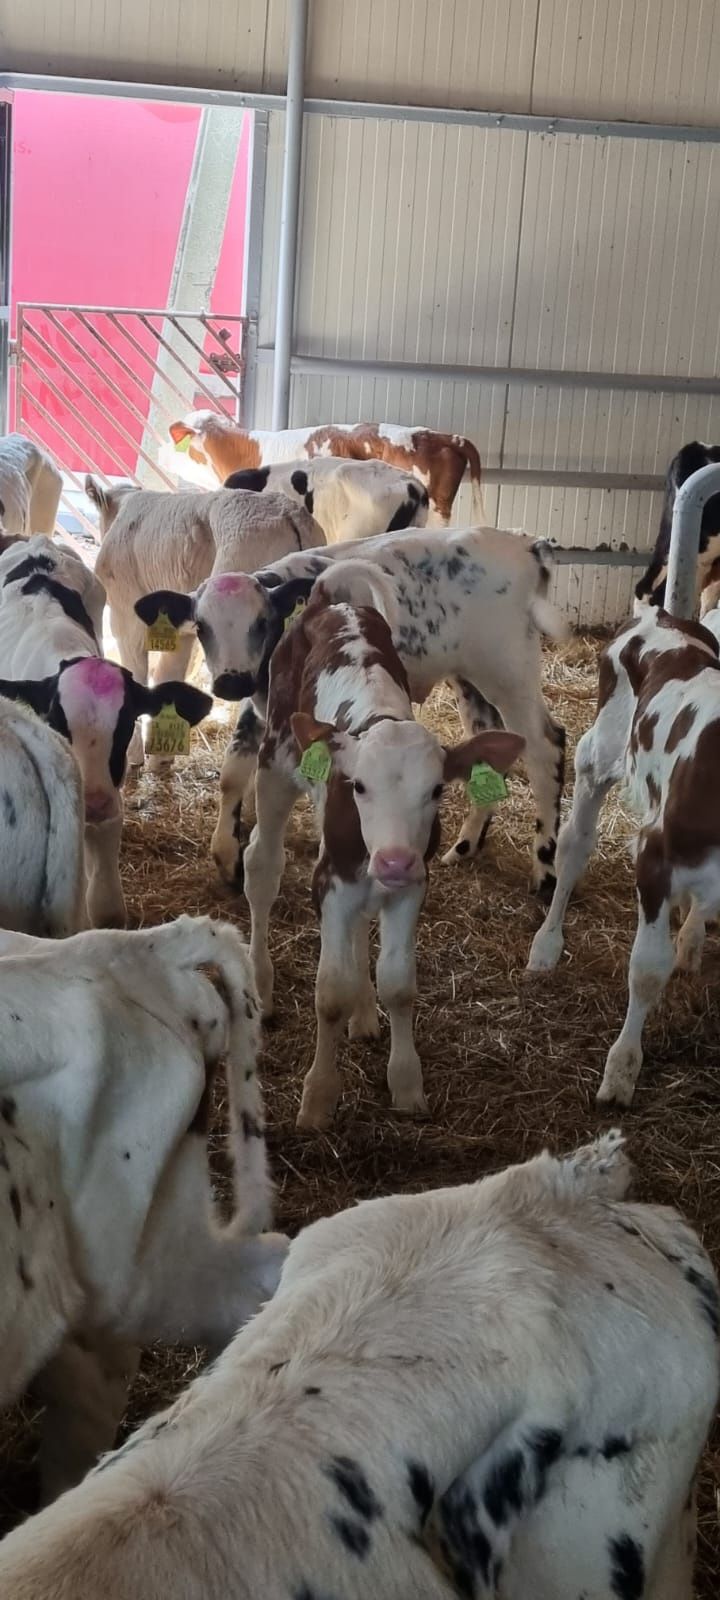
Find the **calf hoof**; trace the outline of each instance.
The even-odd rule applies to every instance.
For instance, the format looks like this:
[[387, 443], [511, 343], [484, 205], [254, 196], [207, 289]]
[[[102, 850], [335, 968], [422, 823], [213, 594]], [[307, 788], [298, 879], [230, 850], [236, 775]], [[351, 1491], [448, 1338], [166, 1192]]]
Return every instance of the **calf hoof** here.
[[233, 833], [229, 832], [227, 828], [216, 827], [211, 840], [211, 854], [221, 879], [231, 887], [241, 891], [244, 886], [244, 852], [249, 840], [249, 830], [242, 825], [238, 811], [235, 815]]
[[424, 1118], [429, 1116], [429, 1108], [423, 1091], [418, 1091], [413, 1093], [393, 1095], [392, 1100], [392, 1107], [394, 1111], [404, 1116]]
[[330, 1111], [323, 1112], [306, 1109], [301, 1105], [296, 1118], [296, 1127], [298, 1131], [319, 1132], [328, 1130], [332, 1125], [334, 1112]]
[[534, 974], [551, 971], [556, 967], [562, 954], [563, 946], [563, 933], [546, 933], [541, 929], [536, 935], [532, 944], [526, 970], [530, 974]]
[[637, 1078], [641, 1067], [642, 1057], [635, 1052], [622, 1049], [615, 1053], [611, 1050], [608, 1057], [602, 1082], [596, 1096], [596, 1103], [600, 1105], [615, 1104], [624, 1107], [629, 1107], [633, 1100]]

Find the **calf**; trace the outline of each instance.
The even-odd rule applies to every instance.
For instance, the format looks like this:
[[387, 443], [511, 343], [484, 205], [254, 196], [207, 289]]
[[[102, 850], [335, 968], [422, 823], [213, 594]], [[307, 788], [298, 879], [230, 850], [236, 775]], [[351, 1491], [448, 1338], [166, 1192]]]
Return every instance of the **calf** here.
[[[554, 882], [553, 862], [564, 771], [564, 730], [551, 719], [541, 692], [541, 633], [562, 638], [566, 625], [546, 599], [553, 554], [547, 543], [488, 528], [445, 533], [390, 534], [314, 552], [293, 554], [253, 576], [224, 576], [222, 586], [210, 581], [190, 595], [161, 591], [137, 603], [138, 614], [150, 624], [163, 609], [178, 627], [198, 632], [217, 693], [256, 697], [256, 706], [243, 709], [221, 775], [221, 808], [212, 851], [223, 875], [232, 881], [241, 860], [241, 808], [254, 779], [260, 728], [257, 712], [263, 709], [273, 651], [294, 608], [332, 561], [355, 555], [378, 566], [395, 584], [399, 617], [394, 640], [408, 675], [412, 699], [421, 703], [437, 683], [452, 676], [464, 730], [470, 736], [503, 721], [525, 739], [525, 761], [537, 808], [534, 856], [535, 883], [542, 894], [550, 893]], [[468, 861], [482, 846], [493, 811], [490, 803], [474, 806], [445, 861]]]
[[[426, 1110], [420, 1063], [413, 1041], [412, 1016], [415, 993], [415, 933], [427, 885], [427, 864], [439, 842], [438, 808], [445, 782], [469, 776], [474, 763], [486, 762], [504, 774], [523, 747], [523, 739], [500, 730], [480, 733], [454, 749], [444, 749], [437, 737], [414, 721], [406, 672], [394, 649], [388, 619], [394, 619], [395, 601], [392, 583], [376, 566], [348, 561], [328, 571], [315, 588], [310, 603], [276, 649], [273, 661], [265, 734], [260, 747], [256, 789], [257, 822], [245, 856], [245, 886], [251, 913], [251, 953], [264, 1012], [272, 1010], [273, 969], [268, 947], [268, 920], [282, 875], [284, 830], [298, 794], [310, 793], [323, 823], [320, 852], [313, 879], [313, 901], [321, 924], [321, 948], [316, 987], [317, 1044], [313, 1065], [306, 1078], [298, 1122], [299, 1127], [323, 1127], [330, 1121], [337, 1101], [340, 1082], [335, 1062], [338, 1039], [348, 1022], [351, 1036], [377, 1035], [380, 1029], [368, 965], [369, 921], [379, 918], [378, 995], [390, 1015], [391, 1039], [388, 1079], [394, 1107], [405, 1112]], [[298, 762], [298, 751], [320, 753], [321, 770]], [[331, 603], [337, 587], [354, 595], [355, 605]]]
[[13, 433], [0, 438], [0, 500], [6, 534], [28, 536], [34, 533], [53, 534], [62, 488], [62, 475], [46, 451], [21, 434]]
[[473, 516], [482, 522], [485, 517], [481, 485], [481, 461], [475, 445], [465, 437], [422, 428], [367, 423], [327, 425], [275, 432], [244, 431], [226, 414], [205, 410], [194, 412], [169, 427], [175, 448], [195, 466], [210, 468], [221, 483], [237, 469], [254, 469], [320, 457], [340, 457], [357, 461], [380, 460], [416, 477], [427, 489], [433, 522], [440, 525], [448, 524], [456, 495], [466, 470], [470, 474]]
[[[662, 607], [665, 602], [665, 592], [675, 498], [678, 490], [691, 475], [710, 464], [720, 462], [720, 447], [693, 441], [683, 446], [670, 463], [666, 476], [660, 527], [650, 564], [634, 590], [637, 598]], [[720, 492], [707, 499], [702, 512], [699, 549], [698, 576], [698, 587], [701, 592], [701, 613], [718, 602], [718, 590], [715, 581], [718, 575], [712, 574], [714, 584], [712, 594], [708, 590], [713, 564], [720, 555]]]
[[561, 1161], [546, 1154], [471, 1185], [366, 1201], [304, 1230], [291, 1246], [275, 1297], [183, 1398], [146, 1424], [77, 1488], [0, 1544], [1, 1600], [168, 1600], [340, 1600], [579, 1600], [691, 1600], [695, 1511], [692, 1484], [718, 1392], [717, 1291], [713, 1269], [696, 1236], [672, 1209], [626, 1201], [628, 1167], [616, 1134]]
[[397, 531], [409, 526], [424, 527], [427, 521], [429, 500], [427, 491], [417, 481], [382, 461], [340, 461], [316, 456], [311, 460], [234, 472], [226, 480], [225, 487], [260, 492], [279, 491], [302, 502], [322, 529], [327, 543], [372, 536], [385, 531]]
[[[85, 491], [98, 509], [103, 543], [94, 568], [107, 593], [112, 633], [118, 647], [121, 662], [141, 684], [148, 679], [148, 634], [134, 611], [135, 602], [150, 589], [161, 587], [191, 589], [213, 575], [254, 567], [276, 559], [288, 552], [324, 544], [324, 533], [307, 510], [277, 493], [263, 495], [222, 490], [213, 493], [175, 494], [138, 490], [126, 485], [107, 491], [88, 475]], [[186, 676], [195, 639], [187, 633], [159, 655], [154, 676], [155, 685]], [[131, 764], [140, 764], [144, 757], [139, 730], [128, 753]]]
[[80, 769], [68, 745], [26, 709], [0, 697], [0, 927], [53, 938], [73, 934], [82, 927], [85, 911], [85, 886], [83, 852], [83, 796]]
[[[56, 1491], [88, 1467], [98, 1450], [110, 1446], [125, 1401], [121, 1373], [134, 1365], [130, 1348], [156, 1339], [223, 1346], [276, 1286], [285, 1241], [256, 1231], [267, 1223], [270, 1198], [256, 1069], [258, 1010], [247, 952], [234, 928], [186, 916], [166, 926], [134, 933], [89, 932], [58, 943], [0, 934], [0, 1029], [6, 1045], [0, 1065], [0, 1156], [5, 1214], [0, 1235], [1, 1403], [12, 1403], [39, 1373], [51, 1402], [44, 1449]], [[213, 1074], [226, 1051], [230, 1119], [229, 1150], [234, 1177], [234, 1216], [225, 1226], [216, 1217], [207, 1162], [206, 1131]], [[220, 993], [200, 969], [207, 965], [219, 974]]]
[[[648, 1011], [659, 1001], [675, 965], [693, 969], [699, 966], [706, 921], [720, 913], [720, 823], [715, 798], [720, 778], [720, 671], [717, 639], [705, 626], [671, 617], [661, 609], [642, 607], [639, 619], [626, 623], [601, 657], [597, 719], [578, 744], [575, 760], [576, 781], [571, 814], [559, 835], [557, 887], [546, 920], [534, 939], [529, 962], [531, 972], [555, 967], [563, 948], [563, 919], [572, 890], [592, 853], [600, 808], [609, 790], [626, 777], [638, 818], [636, 869], [638, 924], [629, 967], [629, 1003], [623, 1028], [608, 1055], [598, 1100], [630, 1104], [642, 1062], [642, 1031]], [[691, 906], [674, 950], [670, 924], [672, 907], [689, 900]]]
[[129, 671], [103, 659], [101, 646], [104, 589], [73, 551], [40, 535], [13, 545], [0, 558], [0, 694], [24, 701], [72, 743], [83, 777], [88, 869], [87, 911], [94, 926], [124, 924], [125, 908], [119, 873], [119, 852], [122, 828], [122, 785], [130, 740], [139, 716], [157, 714], [165, 704], [174, 704], [178, 714], [194, 726], [213, 707], [210, 697], [181, 682], [165, 682], [152, 690], [134, 680]]

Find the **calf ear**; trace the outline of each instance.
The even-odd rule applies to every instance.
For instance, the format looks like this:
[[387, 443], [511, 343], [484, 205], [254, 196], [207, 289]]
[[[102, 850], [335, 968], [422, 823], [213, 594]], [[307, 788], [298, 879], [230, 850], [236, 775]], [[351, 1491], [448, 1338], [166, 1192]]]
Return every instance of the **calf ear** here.
[[279, 618], [283, 620], [290, 616], [299, 600], [308, 598], [316, 580], [314, 576], [305, 576], [291, 579], [273, 588], [269, 588], [267, 592], [270, 603]]
[[290, 720], [292, 731], [300, 750], [304, 752], [311, 744], [317, 741], [324, 741], [332, 747], [333, 737], [337, 732], [335, 725], [329, 722], [320, 722], [308, 713], [297, 712], [292, 714]]
[[161, 590], [143, 596], [135, 602], [134, 609], [139, 618], [149, 626], [155, 625], [160, 612], [164, 612], [170, 622], [176, 629], [191, 627], [194, 622], [195, 596], [167, 590]]
[[39, 680], [0, 680], [0, 696], [13, 700], [22, 701], [42, 717], [47, 716], [57, 690], [58, 674]]
[[191, 685], [179, 680], [170, 680], [149, 688], [132, 680], [132, 701], [135, 717], [146, 714], [153, 716], [157, 715], [165, 704], [174, 704], [177, 713], [193, 726], [200, 722], [212, 711], [213, 698]]
[[182, 443], [184, 439], [194, 437], [193, 431], [183, 422], [178, 421], [171, 423], [168, 430], [172, 440], [176, 445]]
[[523, 751], [526, 741], [517, 734], [503, 730], [488, 730], [472, 737], [459, 745], [445, 750], [444, 776], [446, 781], [468, 778], [474, 764], [485, 763], [504, 775]]

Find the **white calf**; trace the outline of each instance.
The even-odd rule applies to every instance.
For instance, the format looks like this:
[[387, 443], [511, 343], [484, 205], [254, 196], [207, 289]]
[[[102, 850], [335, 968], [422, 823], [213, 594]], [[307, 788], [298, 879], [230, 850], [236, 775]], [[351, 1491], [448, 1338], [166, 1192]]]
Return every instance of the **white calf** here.
[[0, 927], [53, 938], [75, 933], [82, 926], [85, 912], [85, 889], [83, 851], [83, 796], [80, 769], [66, 743], [25, 709], [0, 697]]
[[[559, 836], [557, 886], [546, 920], [534, 939], [529, 962], [531, 972], [554, 968], [562, 952], [564, 915], [572, 890], [592, 852], [601, 805], [609, 790], [626, 776], [638, 818], [636, 869], [638, 925], [629, 968], [629, 1002], [623, 1029], [609, 1052], [598, 1100], [630, 1104], [642, 1063], [642, 1031], [648, 1011], [658, 1003], [675, 965], [696, 968], [700, 962], [706, 920], [720, 914], [720, 824], [715, 801], [720, 778], [720, 669], [717, 639], [705, 626], [673, 618], [655, 607], [642, 607], [640, 616], [623, 627], [601, 657], [597, 718], [578, 744], [575, 761], [576, 779], [572, 811]], [[670, 924], [672, 907], [690, 901], [690, 909], [674, 950]]]
[[62, 488], [62, 476], [52, 459], [43, 449], [21, 434], [13, 433], [0, 438], [0, 515], [7, 534], [25, 536], [35, 533], [53, 534]]
[[[450, 534], [392, 534], [287, 557], [253, 576], [229, 575], [186, 595], [150, 595], [137, 608], [146, 621], [172, 606], [174, 621], [199, 636], [217, 693], [221, 683], [235, 685], [237, 699], [253, 694], [262, 710], [272, 655], [294, 606], [332, 561], [355, 556], [378, 565], [396, 585], [399, 620], [393, 639], [408, 676], [413, 701], [422, 702], [437, 682], [453, 677], [465, 733], [473, 734], [503, 723], [525, 739], [524, 759], [537, 808], [534, 854], [535, 885], [546, 895], [555, 883], [553, 865], [564, 771], [564, 731], [550, 716], [541, 692], [541, 634], [562, 637], [566, 625], [545, 599], [553, 560], [550, 546], [513, 533], [478, 528]], [[241, 853], [238, 824], [243, 800], [254, 778], [258, 740], [258, 717], [252, 709], [243, 712], [225, 759], [221, 778], [222, 804], [212, 851], [223, 875], [231, 879], [238, 871]], [[474, 806], [446, 860], [460, 862], [479, 851], [491, 822], [492, 805]]]
[[[89, 932], [58, 942], [0, 935], [0, 1033], [5, 1043], [0, 1066], [0, 1175], [5, 1179], [3, 1224], [0, 1233], [0, 1344], [3, 1350], [0, 1402], [11, 1403], [47, 1365], [44, 1394], [51, 1397], [49, 1453], [55, 1489], [61, 1485], [63, 1458], [75, 1473], [88, 1466], [89, 1441], [107, 1449], [124, 1406], [117, 1406], [117, 1386], [128, 1363], [128, 1348], [157, 1339], [223, 1346], [275, 1287], [285, 1244], [275, 1235], [257, 1236], [269, 1215], [269, 1187], [255, 1062], [258, 1045], [258, 1011], [249, 961], [238, 934], [227, 925], [187, 918], [136, 933]], [[222, 1227], [216, 1219], [207, 1164], [206, 1130], [213, 1073], [226, 1050], [235, 1200], [233, 1220]], [[75, 1389], [78, 1364], [92, 1374], [90, 1392]], [[222, 996], [200, 969], [207, 964], [219, 972]]]
[[322, 529], [327, 543], [368, 537], [387, 531], [396, 531], [410, 526], [423, 527], [428, 523], [429, 492], [415, 479], [382, 461], [343, 461], [319, 456], [314, 459], [233, 472], [226, 480], [224, 487], [258, 492], [278, 491], [303, 503]]
[[88, 873], [87, 910], [93, 925], [124, 925], [126, 911], [118, 869], [123, 817], [121, 790], [130, 740], [138, 717], [158, 713], [165, 703], [173, 703], [178, 713], [194, 725], [211, 710], [211, 698], [183, 682], [167, 682], [153, 690], [135, 682], [126, 670], [103, 659], [101, 646], [104, 589], [76, 553], [40, 535], [7, 548], [0, 560], [0, 694], [24, 700], [70, 741], [83, 775]]
[[[523, 739], [500, 730], [486, 731], [449, 750], [414, 720], [406, 673], [394, 648], [389, 624], [397, 617], [394, 586], [384, 573], [369, 563], [348, 561], [330, 569], [316, 585], [310, 602], [274, 653], [265, 734], [260, 748], [256, 790], [257, 823], [245, 856], [246, 890], [252, 921], [251, 951], [261, 1001], [267, 1014], [272, 1008], [273, 968], [268, 946], [268, 923], [284, 864], [283, 837], [292, 808], [301, 793], [311, 794], [321, 819], [322, 842], [313, 880], [313, 901], [321, 921], [321, 949], [316, 988], [317, 1043], [314, 1061], [305, 1081], [298, 1126], [326, 1127], [336, 1107], [340, 1083], [335, 1060], [338, 1040], [348, 1022], [353, 1037], [380, 1033], [368, 962], [369, 924], [379, 917], [378, 995], [390, 1015], [391, 1049], [387, 1077], [395, 1108], [410, 1112], [426, 1110], [421, 1067], [413, 1037], [416, 927], [427, 888], [427, 864], [439, 843], [438, 807], [445, 782], [469, 776], [474, 763], [486, 762], [504, 773], [522, 750]], [[314, 751], [323, 757], [327, 769], [314, 775], [299, 765], [299, 752]], [[337, 587], [356, 604], [332, 604]]]
[[546, 1154], [473, 1185], [369, 1201], [306, 1229], [291, 1246], [276, 1296], [180, 1401], [147, 1424], [78, 1487], [0, 1544], [1, 1600], [138, 1600], [321, 1600], [558, 1600], [692, 1600], [693, 1479], [718, 1394], [717, 1282], [699, 1240], [672, 1210], [624, 1201], [628, 1173], [615, 1135], [561, 1162]]

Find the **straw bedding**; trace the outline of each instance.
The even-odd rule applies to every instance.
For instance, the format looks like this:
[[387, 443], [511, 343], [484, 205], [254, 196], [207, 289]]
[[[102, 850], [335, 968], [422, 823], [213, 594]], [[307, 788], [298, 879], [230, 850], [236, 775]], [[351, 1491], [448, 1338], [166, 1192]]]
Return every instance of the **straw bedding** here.
[[[417, 1038], [432, 1113], [428, 1122], [406, 1121], [390, 1113], [384, 1077], [388, 1040], [344, 1046], [344, 1096], [331, 1133], [305, 1136], [294, 1131], [300, 1081], [311, 1062], [314, 1030], [313, 987], [319, 940], [307, 893], [316, 843], [311, 815], [300, 805], [290, 825], [287, 869], [273, 921], [277, 1017], [265, 1040], [263, 1072], [279, 1226], [293, 1233], [316, 1217], [371, 1195], [463, 1181], [531, 1155], [545, 1143], [557, 1151], [572, 1147], [609, 1122], [593, 1105], [606, 1051], [624, 1016], [627, 962], [635, 921], [628, 839], [632, 824], [617, 793], [605, 804], [598, 850], [571, 906], [567, 924], [568, 953], [554, 977], [526, 979], [523, 966], [541, 912], [527, 889], [534, 810], [523, 774], [511, 777], [511, 795], [498, 811], [479, 862], [469, 867], [434, 868], [419, 937]], [[720, 972], [720, 945], [709, 937], [701, 978], [676, 978], [646, 1033], [646, 1061], [633, 1108], [621, 1118], [637, 1165], [639, 1195], [680, 1207], [698, 1226], [720, 1265], [720, 1041], [715, 1000]], [[194, 736], [193, 754], [166, 779], [144, 775], [128, 784], [123, 878], [133, 924], [147, 924], [187, 912], [228, 916], [248, 931], [246, 902], [220, 884], [208, 856], [218, 775], [227, 728], [212, 722]], [[551, 710], [568, 728], [570, 750], [593, 718], [598, 641], [576, 636], [568, 645], [545, 652], [545, 685]], [[7, 1528], [32, 1502], [33, 1412], [29, 1405], [6, 1414], [0, 1425], [0, 1527]], [[706, 1454], [701, 1490], [697, 1593], [701, 1600], [714, 1600], [720, 1575], [720, 1435]], [[199, 1368], [201, 1352], [158, 1349], [148, 1352], [130, 1402], [132, 1423], [165, 1402]], [[459, 734], [451, 695], [441, 688], [422, 714], [432, 727], [453, 739]], [[222, 1185], [223, 1089], [219, 1090], [212, 1145]], [[459, 790], [444, 802], [447, 842], [464, 803]]]

